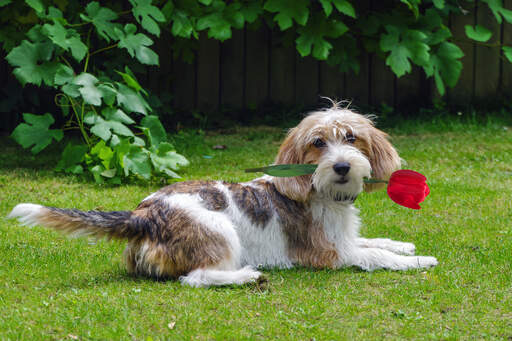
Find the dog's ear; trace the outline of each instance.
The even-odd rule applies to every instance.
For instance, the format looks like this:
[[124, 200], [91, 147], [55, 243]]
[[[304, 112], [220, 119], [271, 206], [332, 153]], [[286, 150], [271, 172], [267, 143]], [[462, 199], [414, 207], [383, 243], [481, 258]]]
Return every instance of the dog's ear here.
[[[277, 189], [280, 193], [293, 200], [303, 202], [307, 201], [312, 188], [312, 184], [311, 175], [303, 175], [305, 176], [287, 177], [274, 177], [274, 183]], [[287, 137], [281, 146], [274, 163], [277, 164], [300, 164], [304, 162], [304, 156], [303, 145], [296, 140], [297, 128], [293, 128], [289, 133]]]
[[[387, 180], [395, 170], [400, 169], [401, 164], [401, 160], [397, 152], [388, 140], [388, 135], [376, 128], [372, 127], [369, 136], [370, 136], [369, 143], [370, 143], [369, 158], [372, 170], [372, 177], [378, 179]], [[385, 184], [379, 183], [381, 184], [364, 184], [364, 191], [369, 192], [385, 187]]]

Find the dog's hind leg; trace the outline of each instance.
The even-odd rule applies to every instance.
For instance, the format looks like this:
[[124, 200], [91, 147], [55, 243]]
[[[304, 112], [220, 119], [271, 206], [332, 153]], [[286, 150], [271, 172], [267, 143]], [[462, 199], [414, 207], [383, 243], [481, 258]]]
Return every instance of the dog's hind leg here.
[[377, 248], [387, 250], [396, 253], [406, 255], [415, 255], [415, 245], [411, 243], [395, 241], [390, 239], [384, 238], [376, 238], [372, 239], [362, 238], [357, 238], [356, 242], [359, 247], [370, 248]]

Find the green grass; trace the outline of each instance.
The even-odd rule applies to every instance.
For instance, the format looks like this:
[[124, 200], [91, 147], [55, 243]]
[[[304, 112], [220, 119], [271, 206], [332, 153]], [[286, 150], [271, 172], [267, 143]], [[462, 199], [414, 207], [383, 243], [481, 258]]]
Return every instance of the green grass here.
[[[416, 243], [418, 254], [436, 256], [441, 264], [426, 271], [393, 272], [389, 271], [363, 272], [352, 268], [336, 271], [303, 269], [265, 271], [268, 284], [204, 289], [192, 289], [171, 281], [161, 282], [128, 276], [120, 260], [125, 243], [71, 239], [41, 227], [28, 229], [11, 220], [0, 219], [0, 339], [138, 339], [298, 339], [302, 340], [347, 339], [512, 339], [512, 129], [499, 124], [416, 124], [406, 123], [392, 130], [393, 141], [410, 168], [428, 175], [431, 193], [419, 211], [409, 210], [392, 203], [383, 192], [361, 195], [356, 204], [360, 208], [364, 226], [361, 233], [368, 237], [384, 237]], [[134, 208], [140, 200], [163, 184], [131, 185], [116, 187], [98, 186], [75, 177], [52, 172], [58, 158], [55, 151], [32, 157], [6, 138], [2, 138], [0, 161], [0, 216], [5, 216], [18, 202], [31, 202], [54, 206], [109, 210]], [[223, 179], [229, 181], [248, 181], [253, 175], [244, 173], [242, 169], [268, 164], [272, 161], [284, 131], [275, 127], [234, 128], [207, 134], [204, 144], [200, 138], [176, 139], [191, 161], [191, 167], [181, 172], [185, 179]], [[227, 150], [213, 150], [209, 147], [219, 144], [226, 145]]]

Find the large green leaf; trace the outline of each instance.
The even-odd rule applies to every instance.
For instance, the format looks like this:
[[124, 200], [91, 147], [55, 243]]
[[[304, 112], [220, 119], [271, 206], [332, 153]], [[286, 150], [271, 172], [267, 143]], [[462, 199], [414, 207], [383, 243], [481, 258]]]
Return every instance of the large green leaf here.
[[165, 130], [157, 115], [150, 115], [145, 117], [141, 121], [141, 125], [144, 129], [143, 130], [149, 139], [151, 145], [157, 147], [163, 142], [167, 142], [167, 135]]
[[483, 26], [479, 25], [474, 26], [474, 27], [470, 25], [466, 25], [465, 28], [465, 32], [468, 37], [476, 41], [483, 42], [487, 42], [492, 36], [492, 31], [491, 31]]
[[320, 60], [326, 60], [332, 47], [331, 43], [324, 38], [337, 38], [344, 34], [348, 29], [348, 27], [340, 21], [333, 19], [326, 19], [322, 14], [316, 13], [310, 21], [307, 27], [301, 27], [296, 31], [300, 34], [296, 41], [296, 46], [299, 53], [304, 57], [312, 53], [314, 57]]
[[267, 0], [264, 5], [265, 10], [273, 13], [277, 13], [274, 18], [274, 21], [276, 21], [282, 31], [286, 30], [292, 26], [294, 20], [300, 25], [305, 26], [308, 20], [309, 12], [309, 7], [308, 9], [309, 1], [307, 0]]
[[141, 94], [136, 92], [132, 89], [120, 83], [116, 83], [117, 91], [117, 103], [129, 112], [134, 112], [146, 115], [151, 109], [150, 107]]
[[101, 117], [93, 112], [88, 112], [84, 118], [84, 122], [89, 125], [91, 125], [90, 131], [94, 134], [102, 139], [102, 140], [107, 141], [109, 140], [113, 133], [123, 136], [134, 136], [133, 132], [125, 125], [123, 123], [116, 120], [106, 120]]
[[136, 30], [136, 26], [133, 24], [128, 24], [124, 26], [124, 31], [117, 29], [114, 30], [119, 37], [119, 48], [125, 48], [132, 57], [136, 57], [141, 63], [149, 65], [159, 65], [158, 55], [153, 51], [146, 46], [152, 46], [153, 41], [148, 37], [144, 34], [140, 33], [135, 34]]
[[160, 35], [160, 29], [157, 22], [165, 22], [165, 17], [158, 7], [152, 5], [152, 0], [129, 0], [133, 7], [132, 11], [135, 18], [140, 23], [143, 28], [149, 32], [158, 36]]
[[187, 12], [177, 9], [176, 9], [171, 13], [171, 18], [172, 26], [171, 31], [173, 35], [185, 38], [190, 38], [194, 31], [194, 27]]
[[240, 11], [241, 3], [234, 3], [226, 6], [226, 5], [223, 1], [215, 0], [213, 3], [212, 9], [210, 13], [201, 17], [197, 23], [197, 30], [203, 30], [208, 29], [208, 37], [223, 41], [232, 37], [231, 26], [239, 29], [243, 27], [244, 23], [244, 16]]
[[40, 13], [44, 11], [44, 6], [41, 1], [42, 0], [25, 0], [25, 3], [31, 7], [37, 12]]
[[170, 177], [177, 178], [180, 176], [173, 172], [183, 166], [187, 166], [189, 163], [187, 159], [183, 156], [179, 154], [175, 151], [173, 146], [170, 143], [164, 142], [160, 143], [157, 149], [152, 149], [150, 156], [152, 163], [154, 167], [157, 172], [163, 173]]
[[431, 56], [429, 64], [423, 67], [428, 77], [433, 76], [440, 94], [444, 95], [445, 92], [444, 83], [451, 87], [455, 86], [462, 70], [462, 64], [460, 60], [464, 55], [460, 48], [452, 43], [448, 42], [444, 42], [439, 45], [439, 48]]
[[89, 148], [88, 146], [83, 144], [75, 145], [69, 142], [66, 147], [62, 153], [61, 158], [58, 163], [56, 167], [56, 171], [62, 171], [75, 174], [79, 174], [83, 173], [83, 168], [81, 165], [87, 152]]
[[115, 12], [110, 9], [105, 7], [101, 7], [98, 2], [94, 1], [88, 4], [85, 9], [87, 15], [81, 14], [80, 16], [83, 20], [87, 22], [91, 22], [95, 27], [99, 35], [105, 39], [108, 43], [112, 39], [117, 41], [117, 36], [114, 29], [117, 27], [120, 27], [120, 24], [111, 22], [119, 17]]
[[510, 63], [512, 63], [512, 47], [508, 46], [504, 46], [502, 47], [503, 53]]
[[98, 79], [92, 75], [88, 73], [82, 73], [73, 79], [73, 84], [80, 86], [78, 90], [86, 103], [98, 106], [100, 106], [102, 101], [101, 100], [103, 93], [96, 85], [98, 83]]
[[87, 46], [81, 41], [80, 36], [76, 31], [72, 29], [66, 28], [57, 20], [53, 20], [53, 24], [46, 24], [43, 26], [43, 30], [47, 35], [54, 43], [62, 48], [67, 51], [70, 51], [72, 55], [77, 61], [81, 61], [85, 56], [88, 50]]
[[11, 136], [13, 139], [25, 148], [33, 146], [31, 151], [34, 155], [38, 153], [49, 145], [53, 140], [60, 141], [64, 135], [61, 129], [49, 129], [50, 125], [54, 123], [54, 119], [51, 114], [47, 113], [43, 115], [35, 115], [24, 112], [23, 117], [26, 123], [22, 123], [16, 127]]
[[7, 61], [15, 68], [13, 72], [19, 81], [24, 85], [28, 83], [34, 84], [40, 86], [42, 81], [43, 82], [48, 85], [54, 85], [54, 75], [60, 64], [50, 61], [54, 50], [52, 43], [32, 43], [24, 39], [20, 45], [12, 49], [10, 53], [6, 57]]
[[128, 153], [124, 155], [123, 161], [125, 176], [128, 176], [130, 173], [135, 174], [145, 179], [149, 179], [151, 176], [151, 169], [152, 169], [148, 151], [143, 148], [135, 146], [131, 146]]

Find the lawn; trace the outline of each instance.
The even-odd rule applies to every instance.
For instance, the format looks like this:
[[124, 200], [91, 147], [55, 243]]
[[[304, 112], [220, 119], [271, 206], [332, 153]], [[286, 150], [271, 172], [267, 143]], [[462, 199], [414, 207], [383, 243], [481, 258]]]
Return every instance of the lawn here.
[[[400, 272], [380, 271], [369, 273], [350, 268], [336, 271], [299, 268], [290, 270], [264, 270], [269, 282], [259, 285], [198, 289], [184, 287], [173, 281], [161, 282], [128, 276], [121, 262], [124, 243], [69, 238], [41, 227], [25, 228], [11, 220], [0, 218], [0, 302], [3, 307], [0, 317], [0, 339], [127, 339], [147, 340], [168, 339], [318, 339], [512, 339], [512, 127], [501, 124], [424, 124], [416, 122], [391, 129], [393, 142], [409, 167], [428, 176], [431, 193], [418, 212], [393, 204], [383, 192], [361, 195], [355, 205], [360, 208], [364, 226], [361, 233], [368, 237], [387, 237], [416, 244], [418, 254], [438, 257], [440, 265], [428, 270]], [[135, 184], [116, 187], [100, 186], [79, 178], [56, 173], [52, 170], [58, 159], [57, 148], [33, 157], [5, 137], [0, 139], [0, 216], [5, 217], [15, 204], [25, 202], [84, 209], [127, 210], [134, 208], [140, 200], [164, 184]], [[184, 179], [223, 179], [229, 181], [244, 181], [253, 178], [242, 169], [271, 163], [284, 133], [282, 128], [254, 127], [208, 132], [204, 138], [191, 134], [177, 138], [177, 143], [190, 159], [192, 165], [181, 172]], [[210, 148], [218, 144], [228, 146], [224, 151]]]

